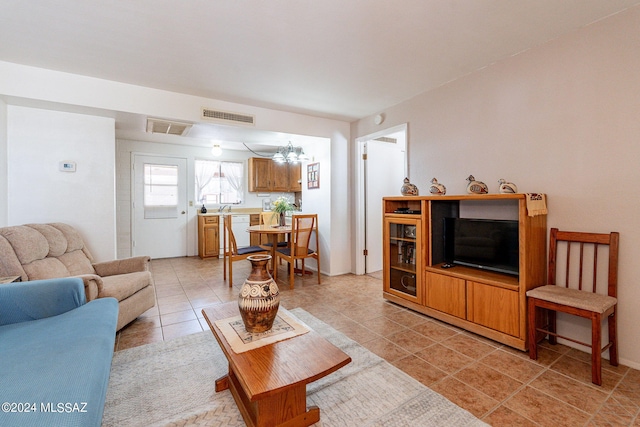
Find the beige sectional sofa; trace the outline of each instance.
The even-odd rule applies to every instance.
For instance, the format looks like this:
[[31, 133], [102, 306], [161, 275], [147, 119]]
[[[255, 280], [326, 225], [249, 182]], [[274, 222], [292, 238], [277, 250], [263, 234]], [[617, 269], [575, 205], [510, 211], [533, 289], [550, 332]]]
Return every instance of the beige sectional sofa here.
[[105, 262], [95, 263], [80, 234], [72, 226], [62, 223], [30, 224], [0, 228], [0, 276], [21, 276], [22, 281], [78, 276], [83, 280], [87, 302], [101, 297], [115, 297], [119, 303], [119, 312], [117, 326], [118, 331], [147, 310], [155, 305], [155, 296], [152, 277], [149, 268], [150, 257], [143, 256]]

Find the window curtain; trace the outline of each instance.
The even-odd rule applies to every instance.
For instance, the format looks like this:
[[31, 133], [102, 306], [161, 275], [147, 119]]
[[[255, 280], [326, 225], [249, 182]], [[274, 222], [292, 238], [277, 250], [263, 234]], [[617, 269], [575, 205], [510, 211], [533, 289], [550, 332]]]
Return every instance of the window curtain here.
[[196, 200], [198, 200], [198, 203], [204, 203], [203, 196], [203, 191], [213, 178], [215, 174], [218, 170], [220, 162], [215, 161], [201, 160], [195, 160], [195, 176], [196, 196]]
[[[222, 162], [221, 167], [221, 171], [229, 186], [235, 191], [238, 196], [243, 194], [242, 188], [243, 174], [243, 163], [227, 162]], [[234, 203], [237, 201], [227, 201]]]

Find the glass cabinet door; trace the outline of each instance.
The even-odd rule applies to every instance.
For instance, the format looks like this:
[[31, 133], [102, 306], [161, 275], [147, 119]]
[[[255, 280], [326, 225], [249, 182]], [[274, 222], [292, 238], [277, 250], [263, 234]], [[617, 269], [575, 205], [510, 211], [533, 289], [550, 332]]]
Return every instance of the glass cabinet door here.
[[387, 260], [385, 281], [387, 285], [385, 287], [387, 291], [398, 296], [420, 303], [422, 298], [419, 288], [420, 282], [419, 278], [420, 252], [420, 222], [412, 219], [386, 218], [385, 220], [387, 237], [386, 242]]

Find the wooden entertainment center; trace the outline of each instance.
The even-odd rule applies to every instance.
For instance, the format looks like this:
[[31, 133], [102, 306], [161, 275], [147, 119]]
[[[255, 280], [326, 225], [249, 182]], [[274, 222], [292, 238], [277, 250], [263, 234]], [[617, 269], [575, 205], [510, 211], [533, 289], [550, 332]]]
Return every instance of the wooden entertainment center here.
[[[527, 350], [527, 314], [526, 291], [545, 284], [546, 276], [546, 215], [528, 216], [525, 194], [489, 194], [485, 195], [383, 197], [383, 272], [384, 276], [383, 295], [388, 300], [440, 320], [521, 350]], [[455, 218], [509, 219], [518, 221], [518, 276], [458, 265], [444, 269], [444, 221], [446, 217]]]

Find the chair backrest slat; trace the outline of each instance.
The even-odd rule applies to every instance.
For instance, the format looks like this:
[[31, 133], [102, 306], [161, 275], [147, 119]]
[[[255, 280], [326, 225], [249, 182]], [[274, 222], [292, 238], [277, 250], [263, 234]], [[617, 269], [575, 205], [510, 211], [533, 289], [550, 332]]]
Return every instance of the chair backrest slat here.
[[596, 294], [596, 285], [597, 271], [598, 253], [598, 249], [600, 245], [596, 244], [594, 246], [594, 257], [593, 264], [594, 262], [593, 269], [593, 276], [594, 278], [592, 286], [592, 292]]
[[[566, 232], [552, 227], [550, 237], [548, 284], [556, 285], [557, 267], [557, 258], [562, 254], [558, 242], [566, 243], [566, 248], [563, 253], [566, 257], [564, 286], [568, 288], [577, 281], [577, 289], [587, 291], [587, 277], [583, 277], [585, 272], [585, 268], [589, 268], [590, 257], [593, 257], [593, 266], [591, 288], [591, 292], [598, 293], [598, 268], [599, 248], [608, 247], [609, 254], [608, 261], [607, 290], [608, 295], [615, 297], [617, 293], [617, 275], [618, 255], [619, 233], [613, 232], [608, 234], [600, 233]], [[579, 268], [574, 272], [571, 266], [572, 259], [571, 250], [572, 244], [579, 244], [579, 251], [578, 258]], [[571, 277], [576, 278], [573, 282]]]
[[[580, 245], [579, 266], [578, 288], [577, 289], [582, 290], [583, 277], [584, 265], [584, 242], [580, 242], [579, 247]], [[595, 275], [594, 278], [595, 280]]]

